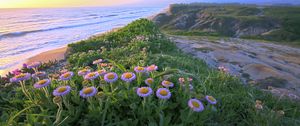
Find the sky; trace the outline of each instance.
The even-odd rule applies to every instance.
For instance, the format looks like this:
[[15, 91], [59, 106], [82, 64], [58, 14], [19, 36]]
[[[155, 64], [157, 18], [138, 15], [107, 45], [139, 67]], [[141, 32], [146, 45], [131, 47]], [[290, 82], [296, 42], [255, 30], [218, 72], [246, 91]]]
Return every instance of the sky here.
[[100, 6], [165, 6], [171, 3], [179, 3], [200, 2], [215, 2], [220, 3], [227, 2], [258, 3], [268, 3], [266, 4], [275, 3], [289, 3], [300, 4], [300, 0], [0, 0], [0, 8], [36, 8], [57, 7], [69, 7]]

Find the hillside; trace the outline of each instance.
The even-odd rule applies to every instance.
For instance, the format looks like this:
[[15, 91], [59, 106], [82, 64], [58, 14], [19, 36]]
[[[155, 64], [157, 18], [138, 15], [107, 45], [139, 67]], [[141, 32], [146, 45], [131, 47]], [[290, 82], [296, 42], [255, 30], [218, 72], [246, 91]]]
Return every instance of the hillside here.
[[[211, 69], [202, 61], [180, 51], [175, 44], [165, 37], [151, 21], [144, 19], [140, 19], [116, 31], [108, 33], [69, 45], [69, 51], [67, 59], [68, 65], [59, 68], [63, 71], [57, 72], [51, 72], [43, 67], [36, 66], [34, 71], [47, 71], [47, 76], [36, 78], [23, 78], [30, 74], [34, 73], [33, 69], [23, 68], [21, 72], [27, 74], [23, 76], [19, 75], [14, 76], [10, 75], [12, 83], [1, 81], [0, 102], [0, 125], [54, 125], [64, 125], [68, 126], [81, 125], [85, 126], [94, 125], [149, 125], [153, 126], [164, 125], [284, 125], [295, 126], [300, 124], [299, 119], [300, 115], [298, 102], [284, 98], [280, 99], [249, 85], [242, 85], [239, 80], [227, 74], [226, 71], [219, 71]], [[156, 91], [164, 86], [162, 83], [163, 79], [174, 83], [174, 87], [167, 87], [171, 95], [168, 99], [163, 99], [157, 96]], [[85, 78], [97, 76], [96, 72], [102, 73], [101, 70], [105, 70], [108, 72], [114, 72], [120, 77], [114, 82], [107, 82], [106, 74], [92, 79]], [[134, 68], [137, 66], [149, 66], [155, 63], [158, 67], [157, 71], [152, 71], [141, 74], [137, 73]], [[135, 79], [130, 82], [125, 82], [123, 76], [127, 72], [132, 72], [137, 74]], [[142, 87], [153, 88], [153, 93], [144, 97], [140, 97], [139, 94], [149, 90], [137, 91]], [[83, 77], [79, 73], [86, 68], [94, 72]], [[153, 78], [154, 82], [150, 84], [145, 83], [144, 80], [149, 77]], [[102, 63], [97, 65], [93, 62], [100, 58], [104, 59]], [[39, 81], [39, 79], [46, 79], [49, 78], [51, 82], [46, 85], [44, 80]], [[189, 104], [190, 99], [196, 99], [199, 103], [193, 102]], [[205, 109], [197, 110], [202, 104]], [[206, 96], [213, 96], [214, 98], [207, 99]], [[70, 86], [69, 91], [65, 86]], [[36, 87], [44, 86], [42, 89]], [[64, 93], [62, 96], [58, 95], [60, 93]], [[74, 71], [74, 75], [69, 73]], [[15, 79], [22, 81], [12, 81]]]
[[170, 5], [167, 10], [153, 17], [152, 19], [161, 29], [170, 33], [170, 34], [191, 35], [225, 36], [232, 37], [248, 38], [263, 39], [275, 41], [299, 41], [300, 37], [300, 7], [294, 6], [264, 6], [250, 5], [228, 4], [201, 4], [194, 3], [192, 4], [176, 4]]

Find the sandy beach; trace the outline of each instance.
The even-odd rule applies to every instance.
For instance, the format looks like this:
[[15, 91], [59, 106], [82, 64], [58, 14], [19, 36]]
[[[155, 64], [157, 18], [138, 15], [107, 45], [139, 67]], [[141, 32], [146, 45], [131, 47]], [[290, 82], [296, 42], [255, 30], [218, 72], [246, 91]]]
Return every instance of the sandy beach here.
[[33, 62], [39, 61], [45, 63], [50, 61], [61, 60], [65, 58], [65, 52], [67, 51], [67, 47], [62, 47], [64, 48], [60, 48], [44, 52], [37, 55], [28, 59], [26, 62], [26, 64], [29, 64]]
[[26, 62], [21, 63], [15, 67], [16, 68], [10, 69], [0, 70], [0, 74], [1, 76], [5, 76], [8, 72], [18, 68], [22, 67], [22, 65], [23, 63], [30, 64], [30, 63], [39, 61], [45, 63], [50, 61], [61, 60], [65, 58], [65, 54], [67, 50], [67, 47], [63, 47], [61, 48], [55, 49], [44, 52], [41, 53], [30, 58], [25, 61]]

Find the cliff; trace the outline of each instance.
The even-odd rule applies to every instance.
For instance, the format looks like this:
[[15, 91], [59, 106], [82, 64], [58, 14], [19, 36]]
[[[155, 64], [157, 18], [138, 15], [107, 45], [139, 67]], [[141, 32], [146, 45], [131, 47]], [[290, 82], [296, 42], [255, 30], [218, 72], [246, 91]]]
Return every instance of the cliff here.
[[290, 6], [263, 6], [251, 5], [229, 4], [206, 4], [195, 3], [191, 4], [173, 4], [169, 6], [169, 8], [153, 17], [151, 18], [162, 30], [170, 32], [174, 34], [182, 33], [198, 35], [203, 35], [226, 36], [232, 37], [251, 38], [255, 38], [279, 41], [296, 41], [300, 39], [300, 17], [300, 7]]

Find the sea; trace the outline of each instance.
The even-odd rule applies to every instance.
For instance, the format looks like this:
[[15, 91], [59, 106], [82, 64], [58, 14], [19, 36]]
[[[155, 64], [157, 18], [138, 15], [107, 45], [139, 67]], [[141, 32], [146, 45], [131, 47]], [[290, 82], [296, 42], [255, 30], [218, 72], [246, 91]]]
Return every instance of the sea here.
[[36, 9], [0, 9], [0, 75], [8, 71], [16, 68], [26, 61], [29, 58], [43, 52], [63, 47], [71, 43], [86, 39], [94, 35], [108, 31], [112, 29], [121, 27], [131, 22], [140, 18], [146, 18], [159, 12], [163, 9], [159, 7], [92, 7], [90, 8], [58, 8]]

